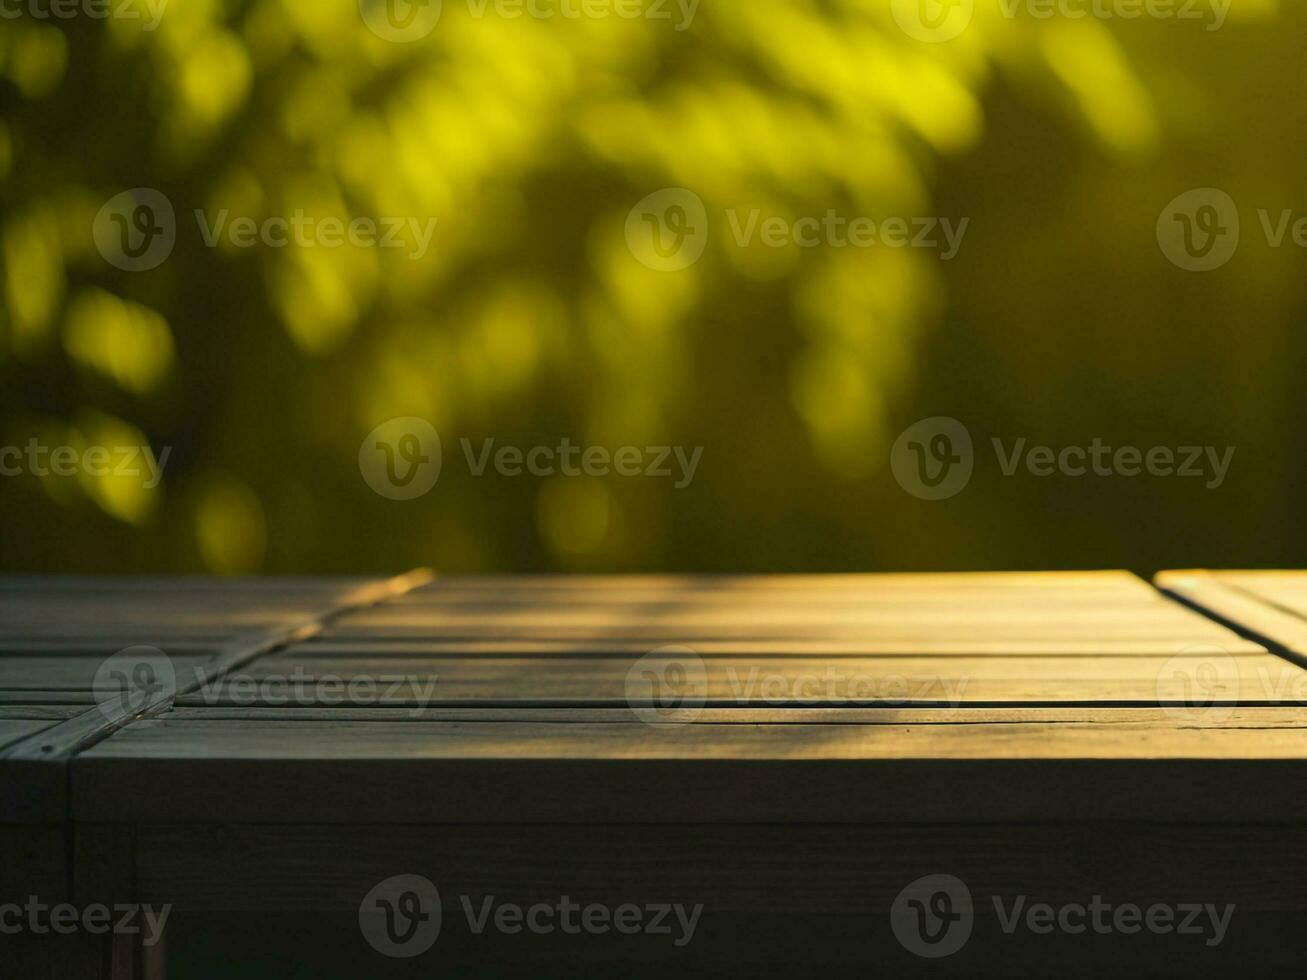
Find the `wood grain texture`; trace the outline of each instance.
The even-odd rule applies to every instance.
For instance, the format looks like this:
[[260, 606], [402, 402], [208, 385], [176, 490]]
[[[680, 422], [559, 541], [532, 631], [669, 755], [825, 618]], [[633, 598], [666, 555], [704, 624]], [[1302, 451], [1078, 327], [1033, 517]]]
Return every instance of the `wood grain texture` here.
[[1014, 722], [857, 725], [695, 724], [676, 726], [606, 723], [242, 721], [158, 720], [138, 723], [81, 755], [71, 766], [77, 818], [135, 822], [204, 821], [215, 813], [239, 823], [713, 823], [1025, 822], [1043, 820], [1143, 820], [1263, 822], [1298, 821], [1297, 781], [1307, 776], [1307, 735], [1298, 712], [1275, 726], [1174, 728], [1159, 723]]
[[1307, 663], [1307, 572], [1285, 571], [1216, 571], [1190, 570], [1162, 572], [1155, 578], [1159, 588], [1217, 619], [1234, 627], [1253, 640], [1299, 662]]
[[[80, 900], [177, 902], [179, 918], [211, 929], [213, 913], [341, 913], [348, 947], [371, 956], [354, 931], [359, 899], [389, 874], [425, 873], [449, 900], [463, 892], [528, 903], [561, 894], [614, 904], [634, 900], [702, 902], [730, 929], [768, 915], [807, 925], [841, 916], [886, 943], [885, 912], [905, 883], [938, 871], [963, 876], [973, 890], [1075, 902], [1105, 891], [1120, 900], [1234, 902], [1257, 922], [1292, 923], [1307, 907], [1299, 785], [1307, 778], [1307, 669], [1267, 649], [1256, 630], [1196, 611], [1123, 572], [1038, 575], [453, 577], [426, 586], [337, 583], [360, 608], [316, 613], [322, 593], [294, 581], [221, 585], [164, 581], [133, 611], [125, 586], [0, 579], [0, 653], [0, 824], [50, 843], [73, 864], [63, 872]], [[95, 669], [126, 634], [156, 636], [183, 678], [177, 694], [115, 719], [60, 700], [84, 697]], [[1274, 602], [1222, 585], [1258, 609], [1297, 619], [1282, 588]], [[903, 973], [915, 965], [890, 938], [873, 960]], [[106, 959], [130, 971], [137, 951], [119, 945]], [[94, 974], [96, 951], [88, 947], [70, 973]], [[729, 945], [728, 966], [760, 939]], [[1163, 973], [1183, 960], [1161, 954], [1150, 961]], [[978, 944], [1002, 937], [986, 920]]]
[[[61, 824], [68, 816], [66, 760], [79, 748], [93, 743], [134, 719], [169, 703], [176, 692], [200, 688], [209, 672], [228, 669], [279, 645], [311, 635], [330, 616], [343, 608], [340, 602], [364, 604], [382, 600], [429, 580], [429, 573], [421, 572], [389, 580], [370, 580], [363, 583], [313, 580], [267, 589], [254, 582], [226, 583], [187, 581], [28, 580], [8, 578], [0, 586], [0, 602], [10, 616], [2, 629], [17, 636], [25, 652], [5, 654], [0, 643], [0, 717], [21, 707], [74, 708], [48, 724], [18, 726], [34, 719], [18, 716], [7, 729], [16, 737], [0, 739], [0, 824]], [[100, 651], [110, 648], [122, 638], [118, 626], [128, 622], [133, 639], [155, 634], [156, 615], [166, 618], [170, 609], [190, 633], [191, 650], [213, 631], [208, 615], [221, 623], [224, 642], [211, 656], [179, 656], [173, 659], [179, 675], [176, 691], [162, 687], [151, 700], [121, 705], [96, 703], [92, 680], [104, 656], [79, 654], [67, 647], [53, 655], [30, 646], [33, 634], [41, 644], [53, 639], [65, 642], [95, 628], [97, 611], [109, 616], [102, 632], [93, 640]], [[233, 606], [245, 611], [232, 616]]]
[[[71, 766], [77, 818], [149, 823], [200, 821], [217, 809], [238, 822], [302, 823], [727, 822], [844, 823], [1067, 820], [1281, 821], [1290, 779], [1307, 766], [1307, 672], [1124, 573], [1054, 575], [741, 577], [454, 578], [336, 618], [318, 634], [229, 669], [158, 716], [140, 719], [82, 751]], [[680, 679], [670, 703], [641, 684]], [[649, 645], [664, 638], [682, 641], [666, 651]]]
[[698, 656], [691, 651], [597, 657], [395, 656], [314, 657], [309, 645], [259, 659], [247, 668], [226, 675], [186, 703], [219, 705], [404, 704], [416, 705], [501, 704], [549, 704], [560, 707], [636, 704], [671, 690], [678, 702], [767, 705], [884, 703], [958, 706], [963, 704], [1114, 703], [1157, 704], [1193, 703], [1198, 698], [1253, 704], [1307, 704], [1307, 671], [1264, 652], [1232, 656], [1221, 653], [1209, 681], [1205, 673], [1213, 656], [1199, 649], [1171, 656], [1105, 657], [1096, 655], [804, 657]]
[[[710, 707], [673, 717], [677, 723], [724, 725], [843, 725], [982, 724], [1005, 725], [1037, 724], [1138, 725], [1164, 729], [1239, 728], [1307, 728], [1307, 708], [1281, 707], [1249, 707], [1160, 709], [1156, 707], [1031, 706], [961, 707], [947, 712], [935, 707], [847, 707], [820, 705], [787, 707]], [[211, 721], [420, 722], [530, 722], [563, 725], [583, 723], [630, 723], [640, 719], [628, 705], [619, 708], [498, 707], [326, 706], [304, 707], [221, 707], [188, 705], [180, 698], [175, 707], [157, 720], [182, 722]]]
[[265, 657], [184, 703], [216, 706], [361, 704], [341, 697], [341, 685], [372, 686], [367, 704], [424, 705], [619, 706], [639, 697], [640, 678], [669, 669], [689, 672], [689, 696], [718, 705], [889, 704], [1165, 704], [1205, 698], [1251, 704], [1307, 703], [1307, 676], [1257, 644], [1171, 600], [1129, 574], [1108, 572], [1051, 574], [779, 576], [452, 577], [407, 593], [400, 599], [340, 616], [317, 637]]
[[[1070, 945], [1008, 943], [982, 908], [972, 944], [952, 965], [973, 976], [985, 962], [1072, 974], [1071, 962], [1098, 975], [1127, 960], [1157, 973], [1296, 964], [1283, 937], [1307, 906], [1299, 788], [1307, 759], [1307, 670], [1123, 573], [1028, 575], [457, 578], [413, 590], [361, 583], [155, 581], [150, 583], [0, 579], [0, 885], [12, 891], [64, 893], [78, 901], [177, 903], [176, 921], [214, 941], [225, 915], [252, 916], [296, 970], [362, 976], [383, 968], [355, 931], [358, 901], [385, 876], [419, 872], [438, 882], [449, 909], [461, 892], [528, 904], [566, 894], [587, 902], [674, 901], [705, 904], [705, 938], [690, 959], [638, 960], [648, 973], [758, 972], [782, 962], [776, 935], [813, 936], [823, 922], [840, 930], [818, 942], [831, 964], [911, 975], [918, 966], [884, 928], [887, 909], [907, 881], [939, 871], [962, 876], [974, 891], [1082, 902], [1098, 892], [1126, 902], [1236, 902], [1241, 930], [1220, 952], [1095, 945], [1095, 960]], [[117, 717], [94, 708], [91, 681], [104, 658], [135, 642], [162, 647], [179, 675], [179, 694]], [[7, 947], [5, 965], [29, 976], [129, 976], [161, 967], [129, 941], [104, 942]], [[598, 968], [609, 952], [565, 946], [522, 955], [523, 976]], [[333, 588], [372, 606], [338, 615], [318, 611]], [[438, 965], [457, 970], [459, 946], [452, 926]], [[248, 918], [235, 920], [234, 963], [248, 944]], [[647, 683], [671, 685], [667, 704]]]
[[922, 875], [944, 871], [964, 879], [985, 906], [978, 913], [994, 915], [986, 896], [1024, 894], [1051, 902], [1086, 901], [1095, 892], [1115, 900], [1235, 902], [1245, 917], [1268, 910], [1307, 911], [1307, 830], [1278, 826], [1275, 839], [1253, 838], [1239, 828], [1192, 825], [929, 826], [890, 824], [866, 827], [682, 826], [565, 827], [538, 825], [482, 827], [326, 827], [159, 825], [141, 839], [138, 871], [142, 900], [205, 910], [274, 911], [290, 909], [356, 911], [360, 900], [378, 880], [395, 873], [421, 873], [439, 884], [442, 901], [454, 909], [460, 896], [493, 894], [506, 901], [530, 904], [564, 892], [581, 901], [620, 903], [638, 896], [664, 901], [702, 902], [711, 913], [775, 911], [856, 915], [866, 927], [882, 922], [900, 888]]
[[624, 653], [672, 643], [712, 649], [705, 652], [749, 655], [899, 653], [1096, 652], [1101, 643], [1106, 653], [1169, 653], [1203, 642], [1227, 646], [1231, 652], [1252, 652], [1258, 647], [1167, 600], [1139, 581], [1121, 573], [1065, 573], [1052, 575], [736, 577], [626, 577], [544, 580], [528, 577], [442, 579], [437, 586], [415, 591], [401, 601], [341, 617], [321, 637], [335, 652], [370, 644], [406, 643], [413, 653], [424, 643], [458, 652], [477, 649], [505, 653], [516, 643], [532, 644], [530, 652], [562, 652], [576, 644], [591, 653], [608, 647]]

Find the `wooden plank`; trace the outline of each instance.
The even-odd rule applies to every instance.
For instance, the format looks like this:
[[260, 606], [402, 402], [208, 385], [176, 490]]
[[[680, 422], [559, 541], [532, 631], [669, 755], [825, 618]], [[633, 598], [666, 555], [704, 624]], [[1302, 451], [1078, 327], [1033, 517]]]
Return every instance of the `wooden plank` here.
[[[1199, 645], [1239, 655], [1262, 648], [1180, 606], [1126, 573], [1065, 573], [1049, 575], [996, 575], [709, 577], [684, 576], [452, 578], [391, 603], [339, 618], [308, 653], [353, 658], [373, 653], [396, 656], [589, 656], [641, 654], [659, 646], [683, 645], [706, 657], [848, 656], [894, 654], [1007, 656], [1013, 654], [1132, 656], [1169, 656]], [[1135, 697], [1116, 688], [1111, 697]]]
[[1059, 591], [1068, 597], [1096, 593], [1138, 598], [1140, 579], [1123, 570], [1006, 572], [873, 573], [704, 575], [696, 574], [643, 574], [443, 575], [436, 587], [414, 591], [405, 603], [421, 602], [436, 593], [528, 591], [542, 593], [606, 592], [670, 590], [738, 592], [744, 590], [758, 590], [786, 596], [799, 592], [845, 592], [869, 589], [943, 593], [951, 591], [976, 594], [1025, 588], [1047, 594]]
[[1307, 772], [1301, 760], [994, 760], [774, 761], [733, 760], [687, 763], [666, 760], [550, 761], [525, 763], [514, 759], [295, 762], [206, 760], [105, 760], [75, 779], [74, 817], [143, 824], [160, 821], [204, 823], [218, 814], [231, 821], [372, 825], [531, 822], [568, 824], [757, 823], [808, 824], [945, 823], [965, 817], [988, 823], [1104, 821], [1153, 822], [1190, 819], [1202, 823], [1293, 823], [1299, 820], [1300, 785]]
[[[872, 725], [979, 724], [1012, 725], [1025, 723], [1115, 725], [1127, 723], [1171, 730], [1186, 728], [1307, 728], [1307, 708], [1283, 707], [1234, 707], [1217, 710], [1178, 710], [1153, 707], [1012, 706], [979, 708], [966, 706], [946, 711], [936, 708], [820, 706], [810, 707], [710, 707], [678, 717], [677, 724], [748, 725]], [[159, 720], [182, 722], [194, 721], [395, 722], [530, 722], [559, 725], [582, 723], [647, 724], [627, 706], [619, 708], [497, 707], [358, 707], [352, 706], [286, 707], [223, 707], [184, 705], [180, 698], [176, 706]]]
[[52, 726], [56, 722], [52, 720], [10, 719], [0, 718], [0, 749], [26, 738], [34, 736]]
[[66, 847], [62, 831], [58, 827], [0, 825], [0, 896], [4, 896], [0, 901], [8, 901], [36, 894], [48, 902], [66, 901], [69, 897], [69, 872]]
[[1282, 655], [1307, 663], [1307, 572], [1257, 572], [1188, 570], [1159, 573], [1156, 580], [1159, 588], [1231, 626]]
[[[115, 854], [113, 879], [81, 894], [116, 894], [129, 877], [140, 901], [175, 901], [190, 915], [212, 909], [254, 914], [261, 923], [301, 908], [336, 940], [323, 962], [355, 976], [375, 968], [352, 925], [361, 896], [388, 874], [419, 872], [439, 881], [447, 899], [463, 891], [531, 904], [548, 891], [618, 904], [636, 898], [706, 902], [720, 915], [808, 936], [837, 918], [877, 968], [910, 975], [913, 967], [885, 929], [886, 910], [908, 880], [943, 871], [966, 876], [974, 889], [1070, 900], [1114, 890], [1121, 901], [1233, 901], [1261, 925], [1293, 922], [1307, 906], [1297, 786], [1307, 771], [1307, 672], [1121, 573], [1052, 576], [913, 576], [546, 578], [456, 579], [229, 656], [187, 692], [87, 734], [65, 724], [60, 739], [27, 739], [20, 763], [42, 744], [68, 761], [69, 811], [82, 836], [76, 852]], [[707, 704], [648, 725], [649, 698], [633, 695], [628, 675], [637, 664], [664, 678], [684, 654], [647, 657], [652, 645], [693, 639]], [[14, 638], [29, 658], [59, 660], [70, 675], [101, 654], [54, 635]], [[337, 681], [434, 680], [433, 692], [329, 702]], [[737, 969], [742, 948], [770, 967], [764, 939], [736, 943], [720, 962]], [[1189, 962], [1174, 954], [1146, 960], [1160, 974]], [[277, 920], [272, 943], [303, 934]], [[991, 915], [979, 942], [1003, 942]], [[1088, 960], [1064, 948], [1049, 966]], [[1243, 931], [1241, 953], [1266, 949]], [[343, 931], [318, 915], [342, 913]], [[526, 963], [551, 973], [552, 959]], [[224, 623], [217, 606], [199, 612]]]
[[989, 623], [959, 623], [954, 629], [958, 637], [953, 645], [948, 623], [933, 624], [927, 616], [916, 622], [900, 619], [841, 622], [833, 618], [817, 619], [805, 624], [788, 624], [764, 618], [755, 623], [741, 616], [716, 624], [679, 624], [626, 615], [609, 622], [559, 623], [516, 622], [490, 614], [480, 614], [455, 622], [382, 619], [343, 622], [326, 634], [331, 640], [361, 643], [376, 639], [562, 641], [638, 641], [650, 646], [677, 644], [696, 646], [708, 642], [787, 641], [796, 645], [813, 642], [864, 642], [873, 637], [880, 647], [892, 646], [909, 653], [917, 643], [931, 643], [937, 648], [984, 642], [995, 646], [1015, 639], [1056, 649], [1062, 643], [1083, 643], [1088, 636], [1109, 640], [1163, 640], [1177, 648], [1206, 641], [1245, 647], [1238, 639], [1190, 621], [1188, 630], [1173, 623], [1144, 619], [1134, 623], [1104, 616], [1093, 622], [1049, 621], [1030, 628], [998, 619]]
[[194, 575], [129, 575], [117, 576], [61, 574], [12, 574], [0, 574], [0, 592], [23, 593], [68, 592], [182, 594], [197, 592], [206, 595], [240, 593], [263, 595], [280, 592], [294, 593], [352, 592], [376, 580], [376, 576], [359, 576], [305, 575], [285, 576], [269, 575], [221, 577]]
[[[1307, 697], [1307, 676], [1254, 643], [1168, 599], [1130, 575], [1068, 573], [1055, 575], [739, 577], [649, 576], [560, 579], [521, 577], [453, 579], [405, 594], [403, 603], [387, 603], [339, 617], [321, 636], [260, 661], [191, 702], [225, 706], [327, 703], [330, 688], [353, 682], [401, 691], [368, 693], [369, 704], [612, 706], [631, 698], [630, 670], [657, 668], [667, 659], [649, 652], [664, 646], [687, 647], [689, 663], [704, 679], [694, 696], [713, 704], [748, 704], [1169, 703], [1195, 700], [1195, 692], [1219, 701], [1259, 704], [1299, 703]], [[468, 605], [450, 599], [470, 595]]]
[[326, 608], [335, 608], [357, 587], [346, 580], [305, 580], [292, 586], [255, 581], [136, 579], [78, 579], [41, 578], [8, 581], [9, 588], [0, 588], [0, 656], [7, 661], [20, 650], [48, 655], [52, 647], [67, 651], [79, 645], [95, 645], [99, 650], [86, 650], [85, 654], [105, 655], [128, 646], [150, 645], [170, 648], [175, 640], [189, 645], [202, 644], [210, 654], [216, 646], [240, 645], [271, 630], [292, 627]]
[[1261, 645], [1226, 633], [1179, 640], [1173, 635], [1144, 638], [1107, 638], [1091, 633], [1060, 639], [1015, 637], [981, 638], [963, 635], [944, 638], [916, 638], [910, 644], [875, 634], [846, 640], [779, 640], [764, 638], [726, 640], [697, 638], [672, 644], [617, 638], [550, 640], [520, 639], [465, 640], [409, 639], [364, 635], [351, 639], [314, 639], [299, 649], [315, 657], [452, 657], [497, 656], [565, 657], [627, 654], [644, 655], [657, 645], [690, 646], [699, 656], [745, 656], [763, 658], [776, 656], [833, 657], [893, 654], [995, 656], [1050, 655], [1073, 654], [1112, 657], [1171, 655], [1190, 647], [1215, 647], [1233, 654], [1263, 652]]
[[[7, 788], [0, 796], [0, 823], [31, 824], [57, 824], [66, 820], [69, 810], [65, 764], [71, 754], [138, 717], [167, 706], [176, 692], [163, 686], [150, 697], [134, 701], [95, 703], [92, 696], [84, 709], [0, 747], [0, 784]], [[317, 614], [252, 633], [238, 630], [217, 655], [198, 666], [206, 673], [188, 680], [185, 667], [194, 666], [188, 658], [180, 658], [179, 691], [195, 690], [217, 673], [243, 663], [279, 645], [312, 635], [329, 615], [341, 610], [332, 592], [324, 601], [322, 589], [316, 585], [307, 591], [317, 604]], [[85, 696], [85, 671], [97, 658], [42, 657], [0, 658], [0, 669], [29, 683], [34, 662], [55, 685], [64, 685], [63, 691], [18, 690], [6, 693], [26, 698], [71, 699]], [[391, 580], [370, 582], [346, 597], [350, 602], [367, 603], [381, 600], [430, 580], [430, 574], [422, 570]], [[84, 589], [66, 588], [67, 601], [76, 605]], [[14, 586], [10, 594], [20, 596], [38, 590]], [[120, 587], [135, 597], [141, 586]]]
[[[0, 823], [0, 903], [25, 903], [30, 895], [47, 904], [69, 900], [69, 870], [63, 833], [57, 828], [38, 826], [17, 826]], [[64, 950], [48, 936], [25, 932], [0, 936], [0, 972], [5, 976], [55, 979], [61, 976], [78, 975], [57, 972]], [[0, 786], [9, 787], [4, 773], [0, 770]]]
[[[1267, 654], [1226, 655], [1193, 650], [1170, 657], [1115, 657], [1083, 656], [798, 658], [698, 657], [675, 650], [641, 657], [566, 657], [320, 658], [302, 655], [298, 648], [260, 660], [204, 689], [202, 702], [217, 705], [311, 703], [455, 705], [468, 702], [599, 706], [643, 703], [660, 694], [656, 679], [663, 678], [678, 702], [755, 705], [869, 703], [959, 705], [966, 703], [1196, 703], [1200, 698], [1226, 702], [1269, 704], [1307, 703], [1307, 671]], [[1214, 664], [1212, 678], [1205, 682], [1204, 671]]]
[[[219, 837], [209, 827], [150, 827], [140, 858], [141, 893], [154, 905], [168, 900], [205, 923], [205, 940], [189, 952], [201, 964], [218, 948], [230, 969], [328, 977], [489, 974], [527, 979], [544, 975], [605, 975], [637, 963], [640, 976], [730, 975], [939, 976], [1104, 976], [1113, 971], [1152, 976], [1239, 976], [1288, 974], [1301, 958], [1294, 927], [1306, 905], [1300, 827], [1251, 837], [1241, 828], [1175, 825], [1142, 826], [610, 827], [330, 827], [226, 826]], [[639, 936], [469, 934], [463, 903], [558, 904], [564, 894], [576, 905], [677, 904], [702, 909], [692, 943], [677, 949], [668, 936], [644, 943]], [[1111, 906], [1192, 903], [1219, 908], [1229, 927], [1214, 946], [1202, 935], [1102, 934], [1004, 932], [993, 899], [1010, 906], [1024, 897], [1024, 905], [1105, 902]], [[439, 941], [425, 956], [404, 965], [382, 959], [359, 936], [358, 905], [378, 883], [394, 874], [420, 874], [436, 885], [444, 915]], [[965, 947], [946, 960], [919, 960], [898, 944], [889, 914], [908, 883], [941, 872], [961, 879], [973, 898], [975, 923]]]
[[[122, 650], [123, 643], [102, 637], [80, 638], [54, 638], [50, 639], [30, 638], [7, 639], [0, 643], [0, 658], [72, 656], [107, 656]], [[150, 637], [147, 631], [139, 645], [165, 646], [170, 654], [189, 656], [212, 653], [219, 642], [211, 638], [174, 638], [165, 640], [161, 637]], [[141, 636], [139, 628], [136, 635]]]
[[298, 761], [407, 760], [555, 759], [612, 760], [841, 760], [968, 759], [972, 760], [1183, 759], [1307, 759], [1307, 729], [1290, 721], [1254, 728], [1215, 726], [1167, 727], [1165, 711], [1157, 711], [1156, 724], [1122, 721], [1115, 724], [1029, 721], [1008, 724], [960, 720], [947, 711], [937, 720], [915, 724], [733, 724], [644, 725], [618, 722], [468, 722], [307, 720], [295, 717], [211, 722], [200, 710], [183, 719], [144, 719], [81, 754], [80, 760], [138, 759], [144, 768], [154, 760], [268, 760], [289, 766]]
[[176, 686], [163, 685], [145, 698], [97, 703], [94, 708], [0, 752], [0, 762], [10, 759], [47, 764], [64, 759], [79, 748], [107, 735], [133, 719], [166, 707], [177, 694], [198, 690], [218, 676], [280, 646], [315, 635], [330, 617], [353, 606], [379, 602], [430, 581], [431, 572], [418, 570], [395, 578], [369, 582], [345, 597], [342, 605], [337, 596], [324, 601], [319, 595], [317, 611], [306, 618], [297, 618], [233, 639], [202, 665], [192, 665], [194, 675], [188, 678], [184, 671], [178, 677]]
[[0, 785], [4, 790], [0, 795], [0, 825], [56, 825], [65, 821], [69, 810], [66, 773], [61, 765], [39, 758], [13, 758], [17, 751], [27, 746], [41, 744], [42, 740], [58, 729], [57, 724], [33, 736], [9, 745], [0, 754]]
[[85, 713], [87, 704], [94, 700], [86, 692], [72, 691], [56, 691], [22, 690], [18, 691], [0, 690], [0, 710], [8, 710], [15, 707], [38, 706], [47, 707], [51, 709], [74, 708], [73, 715]]
[[1168, 588], [1182, 584], [1185, 579], [1195, 580], [1195, 585], [1207, 580], [1260, 599], [1268, 604], [1280, 606], [1285, 610], [1307, 618], [1307, 572], [1294, 570], [1225, 570], [1217, 571], [1192, 570], [1159, 573], [1158, 584]]
[[0, 753], [6, 748], [38, 735], [77, 713], [81, 709], [66, 705], [14, 704], [0, 703]]
[[61, 721], [73, 716], [81, 710], [75, 706], [16, 703], [0, 703], [0, 720], [8, 720]]
[[[987, 895], [1030, 895], [1032, 901], [1086, 901], [1095, 893], [1116, 902], [1191, 901], [1234, 902], [1244, 918], [1272, 910], [1307, 911], [1307, 833], [1302, 826], [1277, 827], [1274, 838], [1252, 836], [1239, 828], [1182, 824], [1119, 826], [804, 826], [700, 826], [502, 826], [376, 827], [231, 825], [220, 836], [205, 826], [158, 825], [141, 838], [138, 876], [141, 900], [200, 911], [227, 910], [270, 913], [290, 909], [356, 912], [360, 900], [381, 878], [398, 873], [422, 874], [439, 885], [441, 898], [456, 909], [459, 895], [488, 895], [526, 905], [565, 893], [588, 902], [618, 904], [636, 898], [704, 903], [707, 914], [777, 911], [856, 915], [874, 933], [902, 887], [923, 875], [943, 871], [963, 878], [981, 899], [979, 913], [993, 915]], [[691, 860], [669, 860], [668, 855], [691, 855]]]
[[216, 812], [235, 822], [415, 823], [614, 822], [838, 823], [1074, 820], [1297, 821], [1297, 781], [1307, 776], [1307, 729], [1297, 727], [1298, 712], [1280, 728], [1173, 728], [1128, 723], [1114, 724], [693, 725], [383, 722], [145, 720], [86, 751], [71, 763], [75, 813], [81, 819], [152, 822], [203, 821]]
[[[52, 657], [38, 656], [0, 657], [0, 690], [13, 691], [75, 692], [84, 694], [87, 703], [95, 703], [94, 681], [97, 671], [108, 658], [104, 656], [82, 656], [63, 655]], [[213, 656], [179, 656], [166, 654], [179, 678], [185, 678], [203, 670], [214, 660]]]
[[25, 827], [12, 826], [14, 833], [37, 832], [35, 825], [58, 825], [64, 821], [67, 811], [66, 780], [61, 770], [36, 760], [14, 761], [3, 758], [5, 752], [34, 741], [60, 725], [84, 712], [85, 706], [0, 703], [0, 836], [5, 833], [5, 825], [34, 825]]

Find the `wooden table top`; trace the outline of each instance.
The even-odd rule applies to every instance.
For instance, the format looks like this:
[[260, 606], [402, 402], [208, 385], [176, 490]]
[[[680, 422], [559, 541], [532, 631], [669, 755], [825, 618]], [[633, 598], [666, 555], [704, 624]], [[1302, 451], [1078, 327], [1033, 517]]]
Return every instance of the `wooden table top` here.
[[1296, 785], [1307, 765], [1307, 572], [1172, 572], [1150, 584], [1126, 572], [915, 575], [472, 577], [414, 573], [394, 579], [144, 580], [0, 578], [0, 777], [7, 785], [0, 821], [52, 824], [66, 821], [187, 823], [221, 819], [254, 823], [827, 822], [1137, 819], [1240, 821], [1291, 819]]

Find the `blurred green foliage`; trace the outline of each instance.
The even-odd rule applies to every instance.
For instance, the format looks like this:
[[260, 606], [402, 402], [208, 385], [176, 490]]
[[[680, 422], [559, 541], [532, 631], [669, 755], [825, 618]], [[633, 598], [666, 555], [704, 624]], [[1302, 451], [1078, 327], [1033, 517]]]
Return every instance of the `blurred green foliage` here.
[[[834, 569], [1298, 564], [1302, 329], [1304, 254], [1251, 243], [1221, 272], [1195, 276], [1167, 263], [1153, 227], [1166, 202], [1189, 187], [1219, 186], [1250, 207], [1306, 209], [1302, 8], [1236, 0], [1220, 31], [1181, 21], [1005, 18], [986, 5], [957, 40], [926, 44], [898, 28], [888, 0], [704, 0], [687, 31], [660, 20], [477, 17], [466, 0], [445, 0], [439, 26], [420, 43], [392, 44], [369, 31], [354, 0], [171, 0], [155, 31], [130, 18], [0, 19], [0, 377], [3, 444], [171, 446], [165, 479], [155, 490], [111, 477], [0, 478], [0, 563], [11, 570], [366, 571], [429, 563], [445, 569]], [[903, 493], [885, 465], [897, 432], [927, 415], [957, 416], [978, 440], [1238, 446], [1230, 479], [1216, 492], [1185, 480], [1001, 477], [991, 455], [959, 498], [930, 504]], [[656, 272], [635, 261], [622, 236], [629, 209], [654, 190], [692, 187], [711, 213], [969, 217], [966, 244], [951, 263], [921, 249], [738, 247], [717, 217], [705, 258], [679, 273]], [[703, 464], [690, 488], [644, 479], [474, 477], [459, 460], [461, 438], [517, 445], [704, 446]], [[193, 214], [436, 217], [433, 247], [418, 261], [406, 249], [207, 247]], [[443, 436], [447, 465], [431, 494], [403, 504], [372, 494], [358, 473], [359, 440], [397, 415], [428, 418]], [[104, 202], [137, 186], [160, 189], [176, 207], [179, 237], [171, 258], [150, 272], [121, 272], [98, 254], [90, 231]]]

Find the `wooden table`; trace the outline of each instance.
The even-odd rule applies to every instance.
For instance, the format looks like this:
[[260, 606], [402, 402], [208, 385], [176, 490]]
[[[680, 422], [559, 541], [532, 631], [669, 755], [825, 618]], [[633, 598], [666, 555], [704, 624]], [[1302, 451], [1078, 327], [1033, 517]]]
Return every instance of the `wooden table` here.
[[[27, 977], [310, 976], [775, 975], [817, 970], [840, 974], [975, 975], [1132, 973], [1238, 975], [1298, 966], [1297, 920], [1307, 905], [1300, 790], [1307, 767], [1307, 574], [1173, 572], [1151, 585], [1124, 572], [736, 577], [435, 577], [419, 571], [391, 580], [132, 581], [0, 578], [0, 906], [37, 894], [47, 903], [171, 906], [164, 942], [146, 946], [139, 936], [0, 934], [0, 957]], [[518, 932], [512, 907], [548, 906]]]

